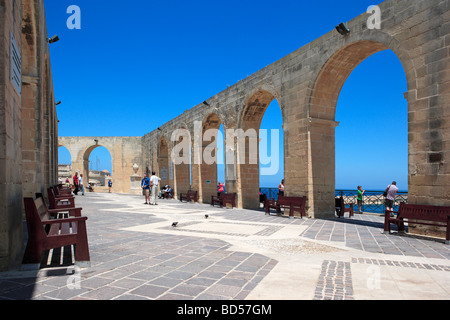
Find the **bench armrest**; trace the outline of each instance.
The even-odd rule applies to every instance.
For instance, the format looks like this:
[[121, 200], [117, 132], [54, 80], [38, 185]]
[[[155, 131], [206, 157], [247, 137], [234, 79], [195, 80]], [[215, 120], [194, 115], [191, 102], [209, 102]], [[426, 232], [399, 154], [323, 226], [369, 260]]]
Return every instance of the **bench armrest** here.
[[72, 194], [59, 194], [54, 196], [56, 197], [54, 198], [74, 198], [76, 197]]
[[82, 208], [61, 208], [59, 209], [49, 209], [48, 212], [52, 215], [62, 212], [69, 212], [69, 214], [70, 216], [81, 217], [81, 214]]
[[60, 223], [79, 222], [84, 222], [89, 219], [86, 217], [73, 217], [75, 218], [59, 219], [49, 220], [41, 221], [44, 226], [47, 225], [57, 224]]

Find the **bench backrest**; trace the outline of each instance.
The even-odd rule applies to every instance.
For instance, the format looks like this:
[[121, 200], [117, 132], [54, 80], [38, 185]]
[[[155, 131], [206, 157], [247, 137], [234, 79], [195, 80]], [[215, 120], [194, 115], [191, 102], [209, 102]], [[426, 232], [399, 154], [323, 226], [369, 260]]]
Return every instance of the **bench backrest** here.
[[197, 193], [197, 191], [195, 191], [189, 190], [187, 193], [188, 196], [192, 197], [196, 197]]
[[51, 205], [55, 203], [56, 201], [56, 196], [54, 191], [53, 188], [49, 187], [47, 191], [48, 191], [48, 196], [50, 204]]
[[32, 198], [24, 198], [25, 211], [26, 215], [27, 225], [30, 238], [31, 236], [35, 240], [46, 237], [46, 233], [41, 221], [45, 221], [50, 219], [50, 215], [41, 197], [35, 200]]
[[450, 207], [446, 207], [423, 205], [415, 205], [411, 204], [401, 203], [399, 210], [399, 218], [415, 219], [420, 220], [432, 221], [437, 222], [447, 222], [447, 216], [450, 215]]
[[236, 193], [230, 193], [232, 194], [225, 193], [221, 193], [221, 195], [223, 194], [224, 199], [231, 200], [235, 199], [236, 195]]
[[49, 214], [48, 209], [43, 199], [43, 198], [40, 197], [34, 200], [34, 201], [36, 209], [41, 221], [46, 221], [51, 219], [51, 215]]
[[305, 205], [306, 201], [306, 197], [293, 197], [279, 196], [277, 202], [277, 204], [282, 205], [291, 205], [295, 206], [302, 207]]
[[341, 208], [341, 209], [345, 208], [344, 200], [343, 197], [339, 197], [341, 198], [335, 198], [335, 207], [337, 208]]

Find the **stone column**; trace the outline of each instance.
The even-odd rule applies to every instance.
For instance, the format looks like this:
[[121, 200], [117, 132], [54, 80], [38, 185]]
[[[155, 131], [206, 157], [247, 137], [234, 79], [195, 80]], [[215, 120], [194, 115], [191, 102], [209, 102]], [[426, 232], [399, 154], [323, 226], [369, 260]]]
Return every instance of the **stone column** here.
[[310, 206], [309, 214], [314, 218], [324, 219], [334, 217], [335, 207], [334, 198], [335, 200], [335, 128], [340, 124], [334, 121], [314, 118], [309, 118], [309, 131], [308, 135], [309, 141], [309, 156], [310, 160], [308, 164], [309, 177], [308, 186], [308, 202]]

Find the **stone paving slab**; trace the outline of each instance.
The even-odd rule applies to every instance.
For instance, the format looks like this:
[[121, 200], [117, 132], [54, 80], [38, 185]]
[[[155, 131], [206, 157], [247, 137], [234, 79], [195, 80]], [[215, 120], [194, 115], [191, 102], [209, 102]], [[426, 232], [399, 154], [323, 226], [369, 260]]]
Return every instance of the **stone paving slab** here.
[[[41, 270], [0, 273], [0, 300], [249, 300], [354, 300], [377, 299], [450, 299], [450, 246], [437, 241], [415, 237], [383, 234], [383, 217], [375, 215], [356, 215], [354, 219], [335, 219], [323, 220], [291, 219], [274, 215], [267, 215], [263, 212], [239, 209], [222, 209], [201, 204], [187, 204], [172, 200], [161, 200], [158, 206], [144, 205], [141, 196], [89, 193], [85, 197], [77, 196], [76, 201], [88, 218], [88, 233], [92, 267], [80, 269], [73, 266], [69, 247], [60, 253], [57, 249]], [[177, 227], [172, 227], [172, 222], [178, 222]]]

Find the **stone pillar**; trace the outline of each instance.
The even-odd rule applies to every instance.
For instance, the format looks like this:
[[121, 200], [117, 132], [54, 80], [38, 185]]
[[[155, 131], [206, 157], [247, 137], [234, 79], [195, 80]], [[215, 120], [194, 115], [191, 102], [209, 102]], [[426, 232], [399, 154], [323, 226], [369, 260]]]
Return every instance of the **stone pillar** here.
[[339, 123], [334, 121], [314, 118], [309, 118], [309, 146], [310, 160], [308, 164], [309, 175], [308, 190], [308, 201], [310, 205], [309, 214], [314, 218], [325, 219], [334, 217], [335, 207], [335, 128]]

